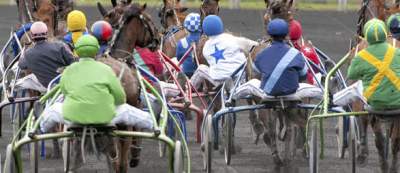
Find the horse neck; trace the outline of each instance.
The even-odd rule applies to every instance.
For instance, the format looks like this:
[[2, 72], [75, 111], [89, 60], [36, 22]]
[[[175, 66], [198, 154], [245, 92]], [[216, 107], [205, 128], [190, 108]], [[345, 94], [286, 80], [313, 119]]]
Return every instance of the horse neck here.
[[177, 20], [177, 17], [178, 16], [174, 15], [169, 17], [166, 19], [166, 24], [167, 28], [165, 29], [169, 30], [174, 27], [179, 26], [179, 24]]
[[373, 3], [374, 1], [374, 5], [377, 7], [375, 7], [377, 15], [376, 17], [381, 20], [385, 21], [386, 17], [385, 10], [384, 4], [385, 6], [385, 0], [374, 0]]
[[[18, 7], [18, 9], [19, 19], [22, 24], [30, 22], [32, 20], [33, 20], [33, 15], [32, 17], [33, 9], [32, 11], [34, 3], [32, 0], [19, 0]], [[30, 17], [29, 15], [28, 13], [30, 13]], [[32, 18], [30, 18], [31, 16]]]
[[128, 56], [128, 53], [132, 53], [134, 49], [136, 46], [136, 40], [137, 40], [136, 36], [132, 36], [133, 38], [126, 37], [127, 34], [126, 33], [132, 30], [123, 28], [117, 39], [114, 44], [111, 48], [110, 53], [111, 57], [113, 57], [119, 59]]

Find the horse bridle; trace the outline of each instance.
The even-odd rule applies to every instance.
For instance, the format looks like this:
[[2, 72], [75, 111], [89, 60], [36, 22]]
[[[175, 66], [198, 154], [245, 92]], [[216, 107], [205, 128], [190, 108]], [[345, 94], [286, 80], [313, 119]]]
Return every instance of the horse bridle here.
[[204, 2], [205, 4], [204, 0], [200, 8], [200, 10], [201, 16], [206, 17], [208, 15], [217, 15], [217, 14], [219, 11], [219, 6], [215, 7], [215, 9], [214, 10], [218, 12], [216, 13], [207, 13], [204, 9], [203, 7], [205, 6]]
[[[157, 38], [156, 40], [156, 32], [154, 28], [150, 26], [150, 21], [146, 20], [142, 13], [133, 15], [132, 16], [131, 18], [138, 18], [141, 22], [143, 24], [143, 28], [144, 32], [148, 32], [150, 35], [151, 42], [147, 45], [145, 47], [151, 49], [149, 50], [154, 50], [157, 46], [159, 42]], [[109, 43], [108, 50], [107, 48], [106, 54], [109, 54], [111, 50], [114, 47], [116, 39], [117, 39], [123, 27], [128, 21], [122, 15], [119, 21], [119, 22], [114, 26], [118, 28], [115, 30], [115, 34], [113, 35], [112, 39]]]

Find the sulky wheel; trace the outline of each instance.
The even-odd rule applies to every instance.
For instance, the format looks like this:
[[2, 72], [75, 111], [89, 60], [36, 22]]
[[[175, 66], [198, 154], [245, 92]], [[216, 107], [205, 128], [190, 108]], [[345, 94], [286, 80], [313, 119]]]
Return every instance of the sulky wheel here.
[[184, 171], [184, 163], [183, 156], [184, 158], [183, 152], [183, 148], [181, 143], [178, 139], [178, 142], [177, 140], [175, 144], [174, 157], [174, 162], [173, 160], [174, 166], [173, 164], [174, 168], [174, 173], [183, 173]]
[[12, 173], [17, 172], [15, 162], [14, 155], [12, 149], [12, 145], [10, 144], [8, 144], [6, 148], [6, 158], [4, 164], [4, 173]]
[[316, 122], [314, 122], [312, 126], [311, 140], [309, 144], [310, 144], [309, 155], [309, 161], [310, 173], [318, 173], [318, 135], [317, 130], [318, 132], [318, 126]]
[[204, 122], [203, 133], [203, 146], [204, 158], [203, 156], [204, 169], [205, 169], [207, 173], [211, 173], [212, 171], [212, 157], [213, 143], [212, 141], [213, 135], [212, 116], [213, 115], [208, 114], [207, 116], [206, 114], [206, 118]]
[[345, 127], [349, 124], [347, 123], [346, 122], [346, 117], [338, 117], [336, 133], [337, 141], [338, 153], [338, 157], [340, 158], [344, 158], [345, 152], [347, 147], [348, 135], [348, 127]]
[[64, 139], [63, 142], [63, 146], [62, 151], [64, 167], [64, 172], [67, 173], [70, 171], [71, 161], [70, 162], [71, 152], [71, 140], [69, 139]]
[[223, 127], [224, 133], [223, 131], [224, 137], [224, 151], [225, 161], [227, 165], [230, 165], [232, 153], [233, 145], [233, 133], [234, 129], [233, 127], [234, 125], [233, 114], [227, 114], [224, 118], [224, 129]]
[[39, 151], [38, 147], [39, 145], [38, 143], [40, 142], [34, 142], [29, 144], [30, 146], [30, 164], [32, 172], [37, 173], [39, 172], [39, 167], [38, 163], [39, 159]]
[[352, 165], [352, 171], [350, 172], [354, 173], [356, 172], [357, 154], [357, 135], [356, 122], [355, 117], [351, 117], [350, 120], [350, 124], [349, 135], [350, 139], [348, 140], [349, 142], [350, 151], [349, 154], [351, 159]]

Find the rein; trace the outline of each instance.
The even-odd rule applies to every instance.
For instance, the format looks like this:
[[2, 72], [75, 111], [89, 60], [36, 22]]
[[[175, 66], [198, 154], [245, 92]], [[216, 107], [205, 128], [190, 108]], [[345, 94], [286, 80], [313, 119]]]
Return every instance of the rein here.
[[[139, 19], [143, 25], [144, 31], [149, 33], [150, 35], [151, 43], [146, 46], [146, 48], [151, 48], [157, 44], [156, 41], [154, 32], [149, 23], [147, 20], [146, 21], [141, 13], [140, 15], [136, 15], [132, 16], [133, 18], [135, 17]], [[115, 43], [117, 39], [120, 34], [121, 30], [126, 23], [127, 21], [123, 18], [125, 17], [121, 17], [117, 25], [116, 24], [117, 30], [116, 28], [115, 33], [112, 38], [106, 51], [108, 54], [115, 45]]]

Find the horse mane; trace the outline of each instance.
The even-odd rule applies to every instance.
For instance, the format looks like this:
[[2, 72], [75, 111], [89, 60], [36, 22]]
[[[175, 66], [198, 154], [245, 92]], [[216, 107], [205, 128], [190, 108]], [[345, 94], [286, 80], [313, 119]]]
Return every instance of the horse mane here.
[[134, 17], [136, 17], [141, 14], [141, 12], [142, 8], [141, 8], [140, 4], [136, 3], [132, 3], [134, 4], [129, 5], [125, 11], [124, 11], [122, 19], [124, 20], [122, 21], [128, 22]]
[[288, 16], [289, 11], [286, 5], [286, 3], [278, 1], [273, 1], [270, 6], [271, 12], [271, 19], [280, 18], [286, 20], [290, 19], [289, 18], [289, 14]]

